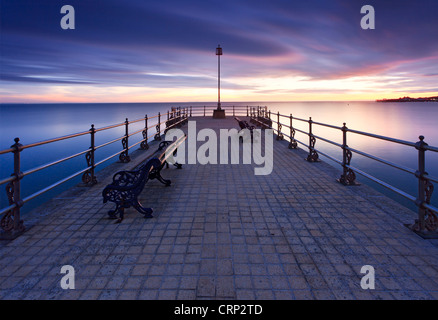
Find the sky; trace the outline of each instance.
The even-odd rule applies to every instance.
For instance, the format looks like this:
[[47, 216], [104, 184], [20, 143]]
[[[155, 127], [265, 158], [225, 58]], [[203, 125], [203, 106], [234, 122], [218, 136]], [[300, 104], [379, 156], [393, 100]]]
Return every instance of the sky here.
[[[406, 96], [417, 97], [438, 95], [438, 0], [381, 0], [377, 1], [361, 0], [220, 0], [153, 0], [0, 0], [0, 103], [114, 102], [217, 102], [218, 57], [214, 53], [219, 43], [223, 49], [221, 60], [221, 101], [340, 101], [371, 100]], [[372, 5], [375, 12], [375, 29], [361, 29], [361, 19], [366, 15], [360, 12], [363, 5]], [[60, 22], [65, 15], [60, 11], [63, 5], [73, 5], [75, 29], [63, 29]]]

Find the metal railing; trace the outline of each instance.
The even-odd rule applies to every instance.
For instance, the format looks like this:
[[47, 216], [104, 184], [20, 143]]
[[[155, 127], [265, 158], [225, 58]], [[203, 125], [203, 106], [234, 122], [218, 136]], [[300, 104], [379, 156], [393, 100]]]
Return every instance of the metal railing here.
[[[185, 123], [189, 118], [188, 108], [177, 107], [164, 114], [160, 114], [150, 117], [146, 116], [142, 118], [134, 120], [129, 120], [126, 118], [124, 122], [96, 129], [92, 123], [90, 130], [50, 139], [39, 142], [22, 145], [19, 138], [14, 139], [15, 143], [8, 149], [0, 150], [0, 155], [12, 153], [14, 166], [13, 172], [11, 176], [0, 180], [0, 185], [6, 184], [6, 194], [10, 205], [0, 210], [0, 215], [3, 215], [0, 221], [0, 238], [10, 239], [14, 238], [20, 234], [25, 230], [24, 224], [20, 217], [20, 209], [29, 201], [82, 174], [82, 181], [87, 185], [93, 185], [97, 183], [95, 172], [96, 167], [117, 156], [121, 162], [130, 162], [129, 150], [140, 144], [140, 149], [145, 150], [149, 148], [148, 141], [152, 138], [155, 140], [161, 140], [161, 135], [171, 128]], [[90, 137], [90, 146], [88, 149], [25, 171], [21, 172], [21, 152], [26, 149], [87, 135]], [[85, 154], [86, 163], [86, 167], [58, 181], [23, 198], [21, 194], [22, 179], [27, 176], [77, 157]], [[119, 127], [124, 127], [124, 135], [112, 140], [99, 145], [95, 145], [95, 136], [100, 132]], [[121, 141], [122, 149], [115, 153], [97, 162], [95, 160], [96, 151], [118, 141]], [[140, 122], [144, 122], [144, 126], [140, 129], [133, 132], [129, 132], [129, 125]], [[130, 137], [142, 133], [142, 139], [134, 144], [129, 145], [129, 141]], [[148, 125], [153, 118], [156, 123]]]
[[[304, 119], [272, 112], [265, 107], [235, 106], [222, 106], [230, 116], [250, 116], [250, 121], [265, 128], [272, 128], [277, 134], [277, 139], [282, 140], [286, 136], [289, 140], [289, 148], [296, 149], [299, 144], [308, 149], [307, 162], [318, 162], [320, 154], [342, 166], [342, 173], [338, 181], [345, 185], [356, 185], [356, 173], [361, 175], [403, 197], [413, 202], [418, 208], [418, 218], [410, 228], [423, 236], [429, 236], [438, 232], [438, 208], [430, 204], [434, 186], [432, 182], [438, 182], [438, 178], [429, 176], [426, 171], [425, 156], [425, 151], [438, 152], [438, 148], [431, 146], [424, 142], [424, 137], [420, 136], [416, 143], [351, 129], [347, 127], [345, 122], [342, 127], [313, 121], [312, 118]], [[11, 176], [0, 180], [0, 185], [6, 184], [6, 194], [10, 205], [0, 210], [1, 219], [0, 224], [2, 231], [0, 237], [7, 238], [14, 238], [25, 230], [23, 222], [20, 218], [20, 209], [29, 201], [82, 174], [82, 181], [88, 185], [94, 185], [97, 181], [94, 169], [118, 155], [121, 162], [130, 162], [129, 150], [138, 145], [144, 150], [149, 148], [148, 141], [152, 138], [160, 141], [162, 133], [171, 128], [185, 123], [189, 117], [198, 116], [212, 116], [216, 106], [192, 106], [174, 108], [169, 112], [151, 117], [146, 116], [142, 118], [111, 125], [96, 129], [92, 124], [90, 130], [25, 145], [20, 144], [20, 138], [15, 138], [15, 143], [8, 149], [0, 150], [0, 155], [12, 153], [14, 160], [14, 168]], [[347, 134], [355, 134], [407, 146], [418, 150], [418, 166], [416, 170], [397, 164], [359, 150], [347, 146]], [[21, 172], [21, 150], [87, 135], [90, 137], [90, 145], [88, 149], [28, 170]], [[418, 191], [416, 196], [411, 195], [351, 165], [353, 152], [357, 154], [415, 176], [418, 183]], [[22, 198], [21, 193], [21, 181], [24, 177], [82, 155], [84, 155], [88, 166], [32, 194]], [[97, 133], [119, 127], [124, 127], [124, 135], [99, 145], [95, 145], [95, 138]], [[342, 143], [338, 143], [329, 139], [313, 134], [313, 126], [320, 126], [340, 131], [342, 135]], [[120, 140], [123, 148], [115, 153], [97, 162], [95, 160], [96, 151]], [[330, 144], [341, 149], [342, 161], [319, 150], [315, 146], [319, 140]], [[144, 126], [140, 129], [133, 132], [129, 132], [129, 125], [140, 122], [144, 122]], [[142, 139], [129, 146], [129, 139], [133, 136], [142, 133]], [[299, 129], [293, 124], [297, 121], [308, 125], [308, 131]], [[308, 142], [301, 141], [295, 138], [297, 132], [308, 136]], [[151, 124], [152, 118], [157, 123]], [[280, 121], [285, 119], [287, 124]], [[290, 129], [285, 131], [283, 127]]]
[[[218, 106], [189, 106], [188, 109], [189, 117], [195, 116], [208, 117], [213, 115], [213, 111], [218, 108], [216, 107]], [[255, 108], [256, 107], [244, 106], [223, 106], [222, 104], [221, 109], [225, 110], [226, 114], [226, 115], [233, 116], [249, 116], [250, 110], [251, 108]]]
[[[418, 142], [412, 142], [356, 130], [348, 128], [344, 122], [342, 127], [313, 121], [311, 117], [307, 119], [298, 118], [291, 115], [285, 115], [278, 113], [273, 113], [265, 107], [259, 108], [250, 107], [250, 121], [265, 128], [272, 128], [277, 135], [277, 140], [283, 140], [285, 135], [289, 140], [289, 148], [296, 149], [299, 144], [308, 149], [308, 154], [306, 160], [310, 162], [315, 162], [319, 161], [319, 154], [329, 159], [342, 166], [342, 175], [336, 180], [346, 186], [356, 185], [356, 173], [363, 176], [401, 196], [413, 202], [418, 207], [418, 219], [409, 227], [414, 231], [424, 237], [438, 237], [438, 208], [434, 206], [430, 203], [434, 187], [432, 182], [438, 183], [438, 178], [430, 176], [426, 173], [425, 151], [438, 152], [438, 147], [429, 146], [424, 140], [424, 136], [420, 136]], [[418, 154], [418, 165], [417, 169], [412, 169], [389, 161], [356, 149], [349, 147], [347, 143], [347, 139], [350, 134], [358, 135], [415, 148]], [[377, 178], [370, 174], [351, 165], [352, 154], [355, 153], [412, 175], [417, 179], [418, 189], [416, 197], [392, 185]], [[336, 130], [341, 132], [342, 143], [338, 143], [329, 139], [314, 134], [313, 131], [314, 126], [320, 126]], [[315, 146], [318, 139], [341, 149], [342, 161], [319, 150]], [[295, 121], [308, 124], [308, 131], [299, 129], [294, 126]], [[295, 137], [297, 131], [308, 136], [308, 142], [297, 140]], [[283, 127], [287, 128], [289, 132], [285, 133]]]

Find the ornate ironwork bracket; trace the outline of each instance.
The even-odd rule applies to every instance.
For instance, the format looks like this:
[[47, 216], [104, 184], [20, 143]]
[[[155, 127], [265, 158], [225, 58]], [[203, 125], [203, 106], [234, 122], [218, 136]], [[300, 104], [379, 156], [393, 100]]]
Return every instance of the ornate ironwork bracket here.
[[284, 140], [284, 136], [282, 132], [281, 133], [282, 125], [281, 123], [278, 123], [278, 127], [277, 138], [275, 139], [280, 140]]
[[352, 157], [352, 153], [347, 144], [347, 135], [348, 129], [345, 122], [343, 124], [342, 130], [343, 134], [343, 142], [342, 146], [343, 156], [343, 163], [342, 161], [343, 172], [341, 176], [337, 181], [347, 186], [357, 185], [361, 185], [360, 184], [356, 182], [356, 176], [355, 172], [351, 169], [349, 168], [351, 161]]
[[154, 137], [154, 138], [156, 141], [160, 141], [161, 139], [161, 137], [160, 124], [157, 124], [156, 126], [156, 130], [157, 132]]
[[[438, 231], [438, 218], [436, 214], [432, 211], [426, 208], [425, 209], [425, 217], [424, 215], [425, 226], [426, 230], [434, 232]], [[425, 186], [425, 203], [430, 204], [431, 199], [434, 188], [433, 184], [427, 179], [424, 179], [423, 182]]]
[[[0, 222], [1, 227], [3, 231], [8, 232], [12, 230], [14, 226], [14, 222], [13, 209], [11, 209], [4, 214]], [[6, 185], [6, 192], [8, 199], [9, 205], [11, 205], [14, 203], [13, 192], [13, 184], [14, 183], [10, 182]]]
[[317, 152], [314, 148], [316, 143], [316, 139], [312, 134], [310, 137], [309, 153], [306, 159], [307, 161], [312, 162], [318, 162], [319, 160], [319, 156]]
[[413, 225], [406, 225], [413, 231], [424, 238], [431, 238], [438, 239], [438, 218], [436, 213], [426, 207], [426, 205], [430, 205], [430, 202], [434, 188], [433, 184], [427, 179], [428, 174], [425, 170], [425, 154], [428, 144], [424, 142], [424, 136], [420, 136], [418, 141], [415, 146], [418, 151], [418, 169], [415, 173], [415, 175], [418, 180], [418, 194], [415, 203], [418, 207], [418, 217]]
[[[417, 198], [416, 203], [419, 208], [423, 211], [422, 217], [420, 219], [416, 219], [414, 224], [411, 227], [412, 231], [421, 232], [425, 231], [434, 233], [438, 232], [438, 216], [432, 211], [424, 207], [424, 204], [430, 204], [431, 199], [434, 189], [433, 183], [423, 175], [422, 175], [417, 170], [416, 176], [420, 178], [422, 185], [423, 183], [424, 191], [423, 200]], [[421, 220], [423, 220], [423, 227], [421, 222]], [[427, 173], [424, 174], [427, 175]]]
[[149, 149], [148, 141], [147, 140], [147, 129], [144, 129], [142, 132], [143, 140], [140, 145], [141, 149], [145, 150]]
[[122, 147], [124, 151], [119, 155], [119, 160], [124, 163], [126, 163], [130, 161], [129, 151], [128, 147], [129, 145], [128, 141], [129, 137], [129, 123], [128, 118], [126, 118], [125, 123], [125, 137], [121, 140], [122, 144]]
[[338, 178], [338, 182], [342, 183], [344, 185], [359, 185], [356, 181], [356, 175], [354, 171], [347, 167], [348, 165], [349, 167], [352, 157], [352, 153], [349, 149], [345, 149], [349, 147], [348, 146], [344, 146], [345, 158], [345, 162], [343, 165], [343, 173], [339, 179]]
[[[90, 170], [85, 171], [83, 175], [82, 174], [82, 179], [83, 183], [87, 184], [91, 184], [93, 185], [97, 183], [97, 179], [95, 175], [92, 173], [92, 169], [88, 169]], [[92, 159], [93, 155], [93, 151], [91, 150], [87, 152], [85, 156], [87, 163], [87, 167], [93, 166], [94, 165]]]
[[130, 161], [131, 160], [129, 155], [128, 152], [128, 138], [126, 137], [125, 136], [122, 140], [122, 146], [125, 151], [122, 152], [119, 156], [119, 160], [124, 163], [126, 163]]
[[140, 145], [140, 147], [142, 150], [146, 150], [149, 149], [148, 140], [148, 134], [147, 136], [148, 128], [148, 117], [146, 113], [144, 120], [145, 118], [145, 126], [143, 131], [142, 132], [143, 140]]
[[[25, 228], [23, 220], [19, 219], [19, 213], [17, 216], [15, 213], [23, 204], [22, 200], [15, 199], [14, 194], [15, 185], [21, 177], [18, 177], [18, 179], [10, 182], [6, 185], [6, 194], [8, 199], [9, 205], [13, 205], [15, 202], [16, 207], [6, 212], [3, 216], [0, 221], [0, 226], [3, 232], [1, 234], [1, 238], [6, 239], [12, 239], [24, 232], [26, 228]], [[13, 176], [16, 174], [12, 174]]]
[[4, 213], [0, 221], [0, 226], [2, 230], [0, 233], [0, 239], [14, 239], [25, 231], [25, 227], [23, 222], [20, 218], [20, 209], [24, 204], [21, 198], [20, 193], [20, 181], [24, 176], [20, 169], [21, 165], [20, 154], [22, 150], [22, 146], [19, 142], [20, 138], [14, 138], [15, 144], [10, 147], [15, 149], [13, 152], [14, 156], [14, 172], [11, 176], [16, 177], [6, 185], [6, 193], [8, 200], [10, 206], [14, 205], [16, 206]]
[[289, 149], [294, 149], [298, 148], [298, 145], [295, 139], [294, 138], [296, 132], [294, 128], [291, 128], [291, 140], [288, 146]]
[[87, 167], [91, 167], [90, 169], [83, 173], [82, 180], [85, 184], [89, 184], [93, 185], [97, 183], [97, 179], [94, 173], [95, 165], [94, 157], [95, 147], [95, 131], [94, 124], [92, 124], [90, 130], [91, 144], [89, 149], [91, 149], [85, 155], [87, 163]]

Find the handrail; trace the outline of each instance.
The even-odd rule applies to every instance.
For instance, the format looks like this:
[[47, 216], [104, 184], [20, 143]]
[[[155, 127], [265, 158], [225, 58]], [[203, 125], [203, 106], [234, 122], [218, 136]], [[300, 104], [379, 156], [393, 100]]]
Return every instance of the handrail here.
[[84, 154], [89, 151], [87, 150], [80, 152], [70, 156], [66, 157], [63, 158], [40, 166], [26, 171], [22, 173], [23, 177], [29, 175], [33, 173], [47, 168], [57, 164], [68, 160], [76, 157], [80, 155]]
[[411, 201], [415, 202], [416, 198], [413, 196], [379, 179], [378, 179], [371, 175], [359, 169], [349, 165], [347, 167], [375, 182], [400, 195]]
[[9, 149], [0, 150], [0, 155], [13, 152], [15, 150], [13, 148], [9, 148]]
[[96, 129], [95, 128], [95, 132], [97, 132], [107, 130], [118, 127], [122, 126], [126, 123], [123, 122], [123, 123], [116, 124], [100, 128]]
[[[206, 106], [190, 106], [189, 109], [189, 115], [190, 117], [195, 116], [209, 116], [216, 108], [217, 110], [217, 105], [215, 106], [210, 106], [204, 105]], [[251, 110], [249, 109], [254, 107], [246, 106], [223, 106], [222, 104], [221, 109], [223, 109], [227, 112], [232, 113], [232, 116], [240, 115], [244, 115], [249, 116], [250, 111]]]
[[[342, 166], [342, 174], [338, 181], [345, 185], [357, 185], [355, 172], [373, 181], [413, 202], [418, 208], [418, 215], [419, 219], [411, 226], [411, 229], [423, 236], [432, 232], [438, 235], [438, 208], [430, 204], [431, 197], [433, 190], [432, 182], [438, 183], [438, 178], [429, 176], [426, 171], [425, 156], [425, 151], [438, 152], [438, 147], [430, 146], [424, 142], [424, 137], [420, 136], [418, 142], [413, 142], [357, 130], [347, 128], [345, 122], [342, 127], [325, 123], [313, 121], [312, 118], [304, 119], [289, 115], [274, 113], [267, 109], [258, 107], [259, 108], [251, 108], [250, 116], [251, 122], [264, 127], [269, 127], [277, 133], [277, 139], [283, 139], [284, 135], [290, 140], [289, 148], [293, 149], [297, 148], [298, 144], [302, 145], [310, 151], [306, 159], [308, 162], [318, 162], [320, 154]], [[392, 162], [370, 154], [363, 151], [352, 148], [347, 145], [347, 134], [356, 134], [385, 141], [391, 143], [395, 143], [415, 148], [418, 153], [418, 168], [415, 170]], [[418, 181], [418, 192], [417, 196], [413, 196], [388, 183], [381, 180], [351, 165], [352, 154], [355, 153], [407, 173], [414, 175]], [[312, 130], [314, 125], [326, 127], [342, 132], [342, 143], [338, 143], [329, 139], [313, 134]], [[316, 141], [322, 141], [333, 145], [342, 149], [342, 160], [339, 160], [332, 156], [324, 153], [315, 147]], [[307, 123], [309, 127], [308, 132], [297, 128], [292, 124], [295, 120]], [[294, 138], [297, 132], [308, 136], [309, 140], [307, 144]], [[289, 119], [290, 123], [288, 124], [280, 122], [280, 118], [284, 118]], [[289, 130], [289, 134], [285, 134], [283, 127]]]
[[325, 138], [319, 137], [321, 136], [314, 135], [312, 136], [318, 139], [331, 144], [339, 147], [342, 148], [342, 145], [340, 144]]
[[[178, 126], [188, 121], [189, 113], [188, 107], [179, 107], [165, 113], [149, 117], [146, 114], [145, 117], [132, 120], [127, 119], [123, 122], [110, 125], [95, 129], [93, 124], [88, 131], [80, 132], [24, 145], [19, 143], [20, 139], [16, 137], [14, 145], [7, 149], [0, 150], [0, 155], [9, 153], [13, 153], [14, 157], [14, 171], [11, 176], [0, 180], [0, 185], [7, 184], [6, 189], [9, 202], [9, 206], [0, 209], [0, 215], [3, 215], [1, 226], [4, 232], [0, 232], [0, 237], [15, 237], [24, 231], [24, 227], [20, 219], [20, 210], [26, 203], [35, 198], [82, 174], [82, 181], [87, 185], [92, 185], [98, 182], [95, 173], [95, 168], [101, 165], [105, 162], [117, 156], [121, 162], [126, 162], [130, 161], [129, 150], [140, 144], [140, 149], [147, 149], [149, 139], [153, 138], [160, 141], [162, 134], [173, 127]], [[20, 162], [21, 150], [78, 137], [89, 135], [91, 144], [88, 149], [36, 167], [21, 173]], [[23, 198], [20, 193], [22, 179], [36, 172], [43, 170], [84, 154], [87, 162], [86, 167], [35, 192]], [[100, 132], [116, 128], [125, 126], [125, 135], [98, 145], [95, 144], [95, 135]], [[122, 141], [122, 149], [115, 153], [97, 162], [95, 160], [95, 155], [96, 151], [118, 141]], [[129, 124], [141, 122], [144, 121], [144, 127], [129, 133]], [[134, 144], [130, 145], [128, 139], [140, 133], [143, 135], [142, 139]], [[152, 135], [148, 135], [150, 129], [155, 128], [156, 132]], [[149, 120], [157, 118], [157, 121], [152, 126]], [[9, 221], [18, 221], [12, 227]]]
[[21, 149], [25, 149], [34, 147], [46, 144], [64, 140], [69, 139], [76, 137], [85, 135], [89, 133], [88, 131], [83, 131], [85, 132], [81, 132], [64, 136], [59, 137], [50, 139], [21, 146]]
[[385, 164], [398, 169], [406, 172], [415, 175], [416, 171], [410, 168], [400, 165], [399, 165], [383, 159], [358, 150], [350, 147], [345, 147], [349, 150], [366, 157]]
[[398, 139], [387, 137], [375, 134], [364, 132], [356, 130], [347, 129], [348, 132], [356, 133], [357, 134], [375, 138], [378, 139], [392, 142], [396, 143], [413, 147], [417, 146], [416, 145], [415, 143]]
[[122, 153], [126, 151], [126, 149], [121, 149], [123, 150], [119, 151], [116, 153], [96, 163], [95, 166], [97, 166], [107, 161], [116, 156], [121, 154]]
[[86, 168], [81, 170], [63, 179], [58, 181], [47, 187], [38, 191], [27, 197], [22, 200], [23, 204], [29, 201], [46, 192], [62, 184], [85, 172], [91, 168], [89, 167]]
[[115, 142], [122, 140], [124, 138], [123, 136], [118, 138], [117, 138], [108, 142], [102, 144], [98, 146], [94, 146], [96, 147], [94, 149], [96, 150], [100, 148], [104, 147]]

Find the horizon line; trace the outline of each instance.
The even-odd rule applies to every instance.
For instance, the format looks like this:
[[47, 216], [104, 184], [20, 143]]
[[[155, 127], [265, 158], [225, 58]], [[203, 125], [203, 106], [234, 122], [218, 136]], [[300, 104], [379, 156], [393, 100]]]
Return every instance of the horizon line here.
[[[186, 104], [188, 103], [192, 103], [196, 104], [203, 103], [207, 106], [208, 104], [217, 105], [217, 101], [213, 102], [203, 101], [161, 101], [151, 102], [153, 101], [145, 102], [125, 102], [121, 101], [115, 102], [93, 102], [88, 102], [0, 102], [0, 105], [7, 104], [118, 104], [122, 103], [127, 104], [140, 104], [144, 103], [157, 104], [161, 103], [166, 104], [175, 103], [173, 104], [182, 103]], [[241, 103], [289, 103], [318, 102], [376, 102], [376, 100], [282, 100], [278, 100], [271, 101], [268, 100], [264, 101], [241, 101], [221, 102], [221, 106], [224, 106], [224, 104]]]

